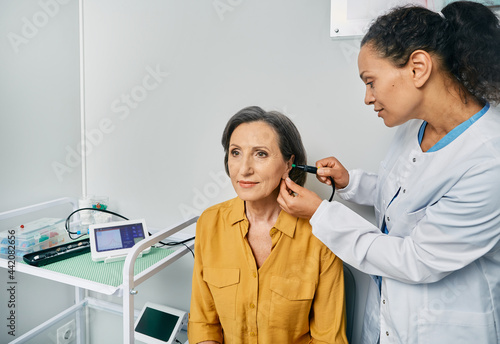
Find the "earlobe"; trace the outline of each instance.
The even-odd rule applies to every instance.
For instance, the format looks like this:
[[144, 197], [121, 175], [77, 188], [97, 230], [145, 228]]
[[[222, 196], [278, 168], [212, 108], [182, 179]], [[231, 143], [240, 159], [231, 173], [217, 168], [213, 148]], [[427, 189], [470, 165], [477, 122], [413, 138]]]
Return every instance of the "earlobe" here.
[[412, 77], [415, 87], [420, 88], [425, 85], [431, 74], [433, 65], [433, 60], [429, 53], [423, 50], [416, 50], [411, 54], [408, 62], [412, 72]]

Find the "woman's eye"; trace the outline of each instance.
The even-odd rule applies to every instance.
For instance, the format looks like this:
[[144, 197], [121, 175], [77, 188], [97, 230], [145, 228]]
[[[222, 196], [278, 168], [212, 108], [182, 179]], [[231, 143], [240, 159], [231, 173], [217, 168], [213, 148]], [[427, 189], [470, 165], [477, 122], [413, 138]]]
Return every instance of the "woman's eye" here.
[[231, 153], [232, 156], [238, 156], [239, 155], [239, 151], [237, 150], [232, 150]]
[[367, 86], [370, 86], [370, 88], [373, 88], [373, 81], [366, 83]]
[[257, 156], [260, 157], [266, 157], [268, 156], [267, 152], [262, 151], [258, 151], [260, 152], [257, 152]]

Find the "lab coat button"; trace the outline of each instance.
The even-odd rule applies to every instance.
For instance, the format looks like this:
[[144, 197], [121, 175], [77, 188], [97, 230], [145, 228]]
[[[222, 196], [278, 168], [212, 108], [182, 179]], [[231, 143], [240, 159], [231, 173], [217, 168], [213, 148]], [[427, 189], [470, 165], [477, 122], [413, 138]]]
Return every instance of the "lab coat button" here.
[[406, 189], [403, 189], [403, 193], [406, 193]]
[[416, 158], [413, 158], [413, 162], [416, 162]]
[[386, 302], [384, 299], [383, 301], [382, 301], [384, 305]]
[[387, 221], [389, 222], [390, 221], [390, 217], [388, 215], [387, 217]]
[[386, 330], [386, 335], [389, 336], [389, 332], [387, 331]]

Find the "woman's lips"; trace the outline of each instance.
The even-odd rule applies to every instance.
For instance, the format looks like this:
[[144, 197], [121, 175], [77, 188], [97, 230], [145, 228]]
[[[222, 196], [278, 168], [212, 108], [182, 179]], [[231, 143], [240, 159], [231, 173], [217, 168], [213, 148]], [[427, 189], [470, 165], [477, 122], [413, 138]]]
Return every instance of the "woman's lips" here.
[[245, 181], [238, 181], [239, 185], [243, 188], [250, 188], [258, 184], [257, 182]]

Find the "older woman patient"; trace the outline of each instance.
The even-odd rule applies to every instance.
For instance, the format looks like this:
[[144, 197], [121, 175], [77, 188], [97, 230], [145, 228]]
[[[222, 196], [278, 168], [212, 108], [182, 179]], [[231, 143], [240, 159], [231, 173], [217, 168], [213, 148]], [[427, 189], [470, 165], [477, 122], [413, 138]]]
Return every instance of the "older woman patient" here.
[[277, 112], [266, 112], [258, 107], [249, 107], [241, 110], [230, 119], [223, 133], [222, 142], [225, 152], [225, 167], [238, 197], [214, 206], [204, 211], [197, 223], [191, 306], [188, 333], [189, 343], [346, 343], [343, 273], [342, 261], [313, 235], [308, 221], [290, 215], [282, 210], [277, 202], [280, 181], [288, 176], [298, 184], [303, 185], [306, 177], [303, 172], [292, 168], [292, 163], [306, 164], [306, 154], [296, 127], [286, 116]]

